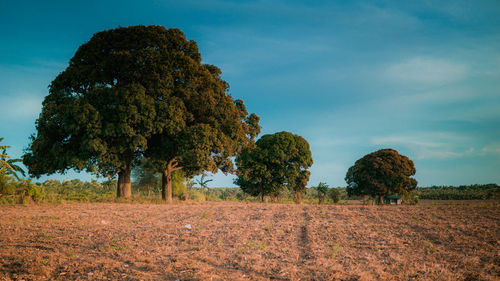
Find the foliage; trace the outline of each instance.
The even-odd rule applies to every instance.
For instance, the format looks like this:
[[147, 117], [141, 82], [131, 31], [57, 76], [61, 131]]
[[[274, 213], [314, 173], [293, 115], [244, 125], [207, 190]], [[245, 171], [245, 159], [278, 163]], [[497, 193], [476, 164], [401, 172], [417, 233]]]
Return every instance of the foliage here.
[[88, 42], [79, 47], [67, 68], [51, 83], [49, 94], [44, 100], [42, 112], [37, 122], [37, 135], [32, 137], [32, 141], [23, 158], [33, 176], [62, 172], [68, 169], [85, 170], [107, 176], [118, 174], [118, 196], [130, 196], [130, 174], [133, 161], [139, 159], [143, 153], [155, 160], [156, 168], [164, 173], [163, 185], [170, 187], [172, 171], [183, 167], [188, 177], [204, 170], [216, 171], [220, 168], [227, 172], [232, 170], [232, 163], [228, 158], [236, 155], [242, 147], [253, 144], [253, 139], [259, 131], [258, 118], [255, 114], [248, 115], [242, 101], [233, 99], [227, 94], [228, 84], [220, 78], [221, 71], [215, 66], [201, 64], [201, 57], [195, 42], [187, 39], [179, 29], [167, 29], [161, 26], [133, 26], [103, 31], [95, 34]]
[[234, 182], [245, 192], [253, 196], [261, 196], [262, 201], [266, 195], [277, 196], [285, 188], [293, 192], [296, 197], [296, 201], [300, 201], [301, 195], [306, 189], [306, 185], [310, 174], [307, 169], [311, 166], [313, 162], [309, 145], [305, 139], [297, 135], [287, 132], [279, 132], [279, 133], [264, 135], [257, 142], [255, 148], [246, 150], [236, 158], [236, 164], [238, 168], [236, 172], [237, 178]]
[[443, 200], [471, 200], [500, 199], [500, 186], [492, 183], [493, 184], [487, 184], [481, 185], [477, 184], [473, 185], [449, 186], [440, 186], [422, 187], [418, 187], [415, 192], [420, 199]]
[[254, 146], [254, 138], [260, 131], [258, 115], [248, 114], [242, 100], [235, 100], [227, 93], [229, 86], [221, 77], [221, 70], [215, 66], [201, 63], [201, 56], [195, 41], [187, 41], [182, 33], [178, 29], [177, 32], [171, 32], [165, 35], [171, 42], [173, 50], [165, 76], [169, 82], [168, 87], [162, 91], [158, 91], [154, 99], [158, 110], [155, 124], [161, 129], [152, 136], [145, 152], [154, 162], [163, 175], [163, 190], [165, 199], [169, 201], [170, 195], [169, 185], [171, 181], [171, 172], [182, 169], [185, 176], [189, 178], [206, 171], [217, 172], [220, 168], [224, 173], [233, 172], [233, 163], [230, 158], [239, 154], [243, 148]]
[[328, 190], [328, 186], [326, 183], [322, 182], [320, 182], [317, 186], [313, 187], [317, 192], [318, 202], [318, 204], [322, 204], [326, 196]]
[[135, 181], [136, 189], [144, 193], [149, 196], [153, 193], [156, 194], [160, 190], [161, 180], [161, 175], [155, 168], [147, 158], [141, 158], [138, 162], [134, 167], [132, 171], [132, 176]]
[[203, 175], [200, 178], [200, 179], [193, 181], [198, 184], [199, 184], [201, 188], [206, 188], [208, 187], [207, 184], [212, 181], [214, 180], [212, 179], [205, 179], [205, 174], [201, 174]]
[[16, 180], [11, 177], [8, 174], [6, 167], [2, 167], [1, 169], [0, 167], [0, 196], [8, 195], [12, 195], [15, 193], [16, 189]]
[[415, 205], [419, 203], [419, 197], [416, 192], [415, 190], [410, 192], [409, 192], [403, 195], [402, 198], [403, 204], [411, 205]]
[[341, 193], [339, 189], [335, 188], [332, 188], [328, 189], [328, 196], [334, 203], [338, 203], [339, 202], [341, 197]]
[[392, 149], [381, 149], [381, 150], [371, 153], [356, 161], [354, 165], [350, 167], [346, 175], [345, 179], [348, 185], [347, 190], [349, 196], [354, 195], [368, 195], [374, 197], [378, 196], [381, 198], [388, 195], [395, 194], [403, 195], [415, 189], [417, 185], [417, 181], [410, 176], [415, 175], [416, 171], [412, 160]]
[[185, 195], [187, 192], [187, 187], [185, 178], [184, 174], [182, 170], [179, 170], [172, 173], [172, 190], [173, 196], [178, 197], [176, 198], [182, 199]]
[[86, 43], [81, 45], [71, 60], [68, 67], [53, 80], [49, 88], [49, 94], [44, 101], [41, 115], [36, 124], [37, 134], [33, 136], [23, 160], [32, 175], [37, 176], [59, 172], [63, 172], [68, 169], [85, 170], [107, 176], [119, 175], [118, 196], [129, 196], [130, 171], [133, 160], [140, 156], [140, 152], [147, 149], [147, 142], [151, 135], [159, 132], [163, 129], [158, 121], [159, 115], [155, 97], [158, 93], [167, 91], [170, 82], [167, 78], [169, 59], [172, 55], [168, 47], [170, 42], [165, 33], [179, 34], [179, 30], [168, 30], [159, 26], [135, 26], [127, 28], [118, 28], [97, 33]]
[[[20, 159], [8, 159], [10, 158], [7, 154], [7, 149], [11, 146], [5, 145], [0, 145], [0, 151], [2, 151], [0, 154], [0, 168], [3, 168], [7, 174], [13, 175], [16, 179], [20, 180], [17, 174], [18, 173], [22, 174], [22, 176], [26, 176], [24, 171], [21, 167], [16, 164], [17, 163], [23, 161]], [[4, 138], [0, 138], [0, 143], [3, 139]]]

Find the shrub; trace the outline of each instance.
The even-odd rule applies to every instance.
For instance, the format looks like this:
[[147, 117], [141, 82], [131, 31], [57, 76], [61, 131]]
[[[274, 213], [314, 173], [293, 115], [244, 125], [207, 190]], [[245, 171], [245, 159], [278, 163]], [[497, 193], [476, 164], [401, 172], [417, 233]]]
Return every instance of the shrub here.
[[328, 191], [328, 195], [329, 197], [334, 203], [338, 203], [340, 200], [341, 193], [340, 192], [337, 188], [331, 188]]

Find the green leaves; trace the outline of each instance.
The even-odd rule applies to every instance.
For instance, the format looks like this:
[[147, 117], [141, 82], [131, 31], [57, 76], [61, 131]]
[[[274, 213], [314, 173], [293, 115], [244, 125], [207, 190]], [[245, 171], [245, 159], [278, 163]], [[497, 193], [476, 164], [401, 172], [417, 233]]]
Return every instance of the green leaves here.
[[345, 178], [348, 185], [347, 190], [349, 196], [354, 195], [387, 196], [385, 195], [398, 194], [403, 195], [415, 189], [417, 185], [417, 181], [412, 177], [416, 172], [413, 161], [407, 157], [399, 154], [396, 150], [390, 149], [381, 149], [381, 150], [371, 153], [358, 160], [348, 171]]
[[37, 176], [48, 173], [61, 172], [71, 168], [96, 172], [105, 176], [128, 175], [132, 161], [144, 156], [149, 157], [157, 170], [164, 171], [173, 158], [177, 160], [188, 177], [206, 170], [231, 172], [233, 168], [229, 158], [238, 155], [243, 148], [254, 145], [254, 138], [260, 131], [258, 116], [248, 114], [242, 101], [235, 101], [227, 93], [229, 85], [220, 78], [221, 70], [215, 66], [201, 64], [201, 57], [196, 42], [187, 40], [180, 29], [167, 29], [161, 26], [143, 26], [139, 25], [108, 30], [96, 33], [89, 41], [79, 47], [66, 69], [53, 80], [49, 88], [49, 95], [45, 98], [41, 115], [37, 122], [37, 132], [23, 157], [23, 162], [28, 166], [30, 174]]
[[313, 163], [309, 145], [306, 140], [299, 136], [286, 132], [280, 132], [270, 135], [264, 135], [256, 142], [256, 148], [245, 150], [241, 155], [236, 158], [236, 163], [238, 168], [236, 173], [238, 177], [235, 181], [244, 191], [254, 196], [261, 195], [278, 195], [283, 188], [287, 188], [294, 192], [299, 193], [304, 191], [311, 172], [307, 170]]
[[[21, 162], [21, 159], [8, 159], [10, 158], [7, 154], [7, 149], [11, 146], [5, 145], [0, 145], [0, 169], [1, 169], [5, 170], [7, 174], [9, 174], [13, 176], [19, 181], [19, 177], [17, 173], [19, 173], [23, 176], [25, 176], [25, 172], [21, 167], [16, 164], [17, 163]], [[0, 138], [0, 143], [3, 139], [4, 138]]]

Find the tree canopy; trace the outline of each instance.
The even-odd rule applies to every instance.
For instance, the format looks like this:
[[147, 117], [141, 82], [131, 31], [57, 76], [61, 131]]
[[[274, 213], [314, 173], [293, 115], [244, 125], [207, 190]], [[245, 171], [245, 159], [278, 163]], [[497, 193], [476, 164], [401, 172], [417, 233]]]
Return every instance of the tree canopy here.
[[242, 188], [242, 190], [254, 196], [261, 196], [262, 201], [265, 195], [277, 196], [283, 188], [287, 188], [295, 193], [297, 202], [300, 202], [301, 197], [300, 195], [305, 189], [310, 173], [307, 169], [313, 164], [312, 157], [308, 142], [300, 136], [287, 132], [279, 132], [279, 133], [264, 135], [256, 142], [256, 147], [252, 149], [247, 149], [235, 159], [237, 167], [235, 183]]
[[384, 196], [396, 194], [403, 195], [415, 189], [417, 185], [417, 181], [413, 177], [416, 172], [413, 161], [407, 157], [400, 154], [394, 149], [382, 149], [375, 152], [368, 154], [356, 161], [354, 165], [348, 169], [345, 179], [348, 185], [347, 190], [349, 196], [354, 195], [368, 195], [374, 197], [379, 196], [381, 201]]
[[23, 161], [33, 176], [58, 172], [62, 173], [68, 169], [84, 170], [107, 176], [118, 175], [117, 196], [131, 196], [130, 177], [132, 164], [145, 154], [155, 161], [157, 168], [162, 171], [168, 184], [172, 171], [184, 166], [187, 174], [194, 174], [205, 169], [230, 171], [232, 166], [229, 157], [237, 154], [243, 146], [251, 145], [260, 128], [258, 124], [259, 118], [254, 114], [248, 115], [242, 101], [234, 100], [227, 94], [228, 84], [220, 78], [220, 71], [216, 66], [201, 64], [201, 56], [195, 41], [187, 40], [180, 29], [167, 29], [161, 26], [139, 26], [115, 28], [97, 33], [86, 43], [80, 46], [66, 69], [56, 77], [49, 87], [49, 94], [44, 100], [41, 114], [36, 124], [37, 134], [33, 135]]

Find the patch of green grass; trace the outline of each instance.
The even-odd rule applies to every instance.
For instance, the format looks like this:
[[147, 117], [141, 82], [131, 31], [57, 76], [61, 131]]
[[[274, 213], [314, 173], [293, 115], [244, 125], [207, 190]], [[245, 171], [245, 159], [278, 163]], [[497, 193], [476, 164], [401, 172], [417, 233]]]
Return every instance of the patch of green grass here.
[[206, 219], [211, 215], [206, 211], [204, 211], [201, 215], [201, 219]]
[[44, 265], [47, 265], [48, 264], [48, 260], [43, 260], [40, 262]]
[[115, 238], [104, 248], [116, 250], [119, 251], [121, 251], [129, 247], [128, 246], [128, 245], [124, 243], [120, 243], [120, 241], [123, 239], [120, 237], [116, 237], [118, 238]]
[[53, 236], [53, 234], [49, 233], [42, 233], [41, 236], [45, 238], [52, 238]]
[[330, 242], [329, 253], [328, 251], [329, 258], [334, 259], [336, 258], [338, 254], [340, 254], [343, 250], [343, 249], [339, 243]]
[[265, 250], [267, 246], [261, 241], [248, 240], [245, 244], [245, 247], [247, 250], [252, 249], [261, 250]]

